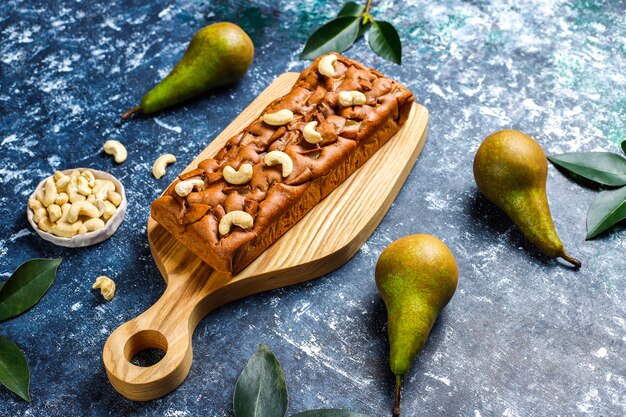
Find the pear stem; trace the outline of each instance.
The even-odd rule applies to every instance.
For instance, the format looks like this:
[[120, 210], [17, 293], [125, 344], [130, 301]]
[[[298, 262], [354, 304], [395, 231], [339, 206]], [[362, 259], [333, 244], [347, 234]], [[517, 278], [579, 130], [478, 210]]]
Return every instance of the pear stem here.
[[564, 251], [563, 252], [560, 257], [569, 262], [577, 269], [579, 269], [580, 268], [582, 264], [581, 261], [571, 256]]
[[137, 106], [132, 108], [120, 116], [120, 118], [125, 119], [126, 119], [132, 115], [141, 111], [142, 110], [141, 106]]
[[401, 390], [401, 375], [396, 375], [396, 382], [395, 399], [393, 409], [393, 416], [396, 417], [400, 416], [400, 412]]

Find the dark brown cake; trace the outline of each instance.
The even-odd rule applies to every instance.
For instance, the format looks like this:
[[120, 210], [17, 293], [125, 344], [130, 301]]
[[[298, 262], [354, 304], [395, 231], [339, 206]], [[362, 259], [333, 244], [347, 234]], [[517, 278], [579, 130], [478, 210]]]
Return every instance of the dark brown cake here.
[[[318, 70], [319, 58], [302, 74], [288, 94], [270, 104], [259, 118], [230, 140], [213, 158], [202, 161], [196, 169], [181, 176], [151, 205], [151, 216], [182, 243], [216, 270], [229, 274], [239, 272], [281, 236], [359, 167], [398, 131], [407, 118], [413, 102], [413, 94], [397, 82], [385, 77], [377, 71], [334, 53], [337, 59], [333, 66], [334, 76], [322, 75]], [[225, 181], [223, 171], [228, 165], [238, 171], [242, 164], [251, 164], [252, 175], [250, 181], [239, 185]], [[245, 217], [253, 223], [245, 229], [234, 224], [224, 235], [219, 230], [220, 222], [226, 214], [234, 211], [247, 213]], [[270, 151], [278, 151], [288, 155], [292, 163], [291, 173], [283, 178], [282, 165], [269, 166], [263, 160]], [[262, 117], [286, 109], [293, 113], [293, 119], [285, 125], [275, 126], [266, 123]], [[184, 197], [175, 189], [178, 182], [193, 179], [200, 179], [193, 191]], [[304, 126], [313, 121], [318, 123], [314, 127], [322, 141], [314, 143], [303, 136]], [[353, 93], [343, 93], [340, 101], [340, 92], [354, 92], [364, 93], [365, 104], [348, 105], [345, 98]], [[326, 57], [325, 64], [335, 59]]]

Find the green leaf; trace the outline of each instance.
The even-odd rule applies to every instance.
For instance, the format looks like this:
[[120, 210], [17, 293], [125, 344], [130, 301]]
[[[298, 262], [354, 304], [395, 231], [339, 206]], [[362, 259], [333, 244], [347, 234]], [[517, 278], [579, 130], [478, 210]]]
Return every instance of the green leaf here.
[[343, 16], [332, 20], [322, 26], [313, 33], [308, 40], [301, 55], [301, 59], [314, 59], [319, 56], [331, 52], [342, 52], [349, 48], [354, 42], [359, 34], [360, 18], [353, 16]]
[[[361, 19], [366, 7], [363, 3], [360, 5], [354, 2], [346, 2], [336, 17], [351, 16], [358, 17]], [[357, 36], [355, 40], [359, 38], [368, 30], [371, 25], [369, 21], [364, 24], [361, 22], [359, 26], [359, 30]]]
[[346, 410], [334, 409], [319, 409], [317, 410], [312, 410], [296, 414], [291, 417], [368, 417], [367, 415]]
[[236, 384], [234, 396], [234, 409], [236, 417], [284, 417], [287, 411], [288, 401], [288, 396], [285, 378], [281, 367], [277, 359], [267, 346], [262, 343], [256, 353], [249, 359]]
[[620, 221], [626, 218], [626, 186], [618, 189], [603, 191], [598, 196], [592, 203], [589, 208], [587, 216], [587, 239], [591, 239], [606, 230]]
[[354, 2], [350, 1], [345, 4], [337, 15], [337, 17], [350, 16], [361, 16], [365, 10], [366, 6], [363, 4], [358, 4]]
[[619, 186], [626, 185], [626, 159], [619, 155], [608, 152], [582, 152], [578, 153], [568, 153], [547, 157], [552, 163], [568, 171], [600, 184], [612, 186]]
[[29, 390], [30, 380], [30, 371], [28, 365], [24, 356], [20, 349], [11, 341], [7, 337], [0, 336], [0, 383], [23, 399], [29, 402], [31, 401]]
[[624, 140], [623, 142], [622, 140], [621, 147], [623, 151], [625, 155], [626, 153], [626, 140]]
[[23, 313], [35, 305], [43, 296], [54, 281], [58, 267], [63, 259], [32, 259], [21, 264], [6, 282], [0, 291], [0, 321], [6, 320]]
[[393, 62], [399, 65], [401, 64], [402, 48], [401, 41], [398, 33], [391, 23], [383, 21], [372, 21], [372, 29], [369, 34], [369, 43], [371, 48], [375, 53], [383, 58]]

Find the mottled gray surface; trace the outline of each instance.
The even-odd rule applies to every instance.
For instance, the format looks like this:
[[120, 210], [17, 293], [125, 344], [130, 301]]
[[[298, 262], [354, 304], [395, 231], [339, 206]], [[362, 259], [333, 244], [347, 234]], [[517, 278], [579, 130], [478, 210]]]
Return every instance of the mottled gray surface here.
[[[416, 232], [436, 234], [452, 248], [460, 268], [460, 286], [404, 384], [405, 416], [537, 416], [576, 415], [617, 416], [626, 414], [626, 293], [624, 224], [596, 240], [584, 242], [586, 210], [597, 191], [579, 187], [550, 167], [548, 193], [557, 229], [570, 252], [585, 262], [580, 272], [539, 255], [501, 213], [476, 193], [470, 164], [482, 137], [503, 127], [518, 128], [536, 137], [549, 154], [580, 150], [616, 150], [626, 131], [626, 1], [554, 0], [374, 2], [374, 15], [395, 22], [405, 43], [401, 68], [373, 56], [362, 39], [348, 54], [404, 82], [430, 110], [430, 133], [424, 152], [385, 219], [364, 247], [344, 267], [316, 281], [246, 299], [215, 311], [199, 325], [194, 336], [194, 364], [186, 382], [174, 393], [150, 403], [134, 403], [119, 396], [108, 383], [100, 358], [104, 341], [114, 328], [142, 312], [158, 299], [165, 286], [150, 256], [145, 230], [149, 204], [196, 154], [281, 72], [301, 70], [308, 64], [297, 57], [308, 34], [339, 9], [340, 3], [267, 1], [246, 5], [235, 2], [182, 1], [166, 4], [56, 1], [4, 1], [0, 6], [0, 271], [5, 279], [23, 261], [32, 257], [64, 257], [57, 280], [42, 302], [23, 316], [1, 324], [1, 332], [23, 348], [32, 370], [32, 405], [20, 401], [5, 389], [0, 389], [0, 415], [56, 416], [99, 415], [229, 416], [235, 379], [260, 342], [268, 344], [283, 364], [291, 396], [290, 413], [318, 407], [346, 407], [377, 417], [389, 414], [393, 384], [387, 368], [386, 316], [373, 281], [373, 267], [381, 250], [396, 238]], [[130, 212], [115, 237], [94, 248], [68, 250], [45, 243], [29, 229], [24, 212], [27, 196], [42, 178], [58, 169], [81, 166], [109, 170], [126, 185]], [[117, 114], [135, 104], [146, 90], [169, 72], [198, 28], [221, 19], [236, 22], [247, 30], [257, 46], [253, 68], [240, 84], [154, 117], [120, 123]], [[99, 274], [111, 275], [119, 283], [116, 299], [106, 305], [89, 287]], [[127, 144], [130, 159], [119, 167], [101, 152], [101, 143], [112, 137]], [[163, 152], [174, 152], [179, 159], [162, 181], [155, 181], [149, 172], [153, 159]]]

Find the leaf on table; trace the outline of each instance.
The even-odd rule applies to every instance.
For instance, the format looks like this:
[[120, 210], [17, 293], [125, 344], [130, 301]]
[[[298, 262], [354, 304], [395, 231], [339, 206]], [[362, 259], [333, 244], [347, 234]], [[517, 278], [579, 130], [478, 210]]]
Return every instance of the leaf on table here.
[[29, 390], [30, 382], [30, 371], [28, 365], [24, 356], [20, 349], [11, 341], [7, 337], [0, 336], [0, 383], [23, 399], [29, 402], [31, 401]]
[[354, 42], [359, 34], [360, 20], [359, 16], [343, 16], [332, 20], [322, 26], [313, 33], [308, 40], [301, 55], [301, 59], [314, 59], [319, 56], [331, 52], [342, 52], [349, 48]]
[[624, 140], [623, 142], [622, 140], [621, 147], [623, 151], [625, 155], [626, 153], [626, 140]]
[[62, 259], [31, 259], [18, 267], [0, 290], [0, 321], [6, 320], [21, 314], [31, 308], [42, 298], [54, 281], [57, 271]]
[[587, 240], [595, 237], [620, 221], [626, 218], [626, 186], [618, 189], [603, 191], [598, 196], [592, 203], [589, 208], [587, 216]]
[[[360, 17], [361, 19], [366, 7], [364, 4], [358, 4], [354, 2], [346, 2], [336, 17], [349, 16]], [[369, 28], [372, 24], [368, 20], [364, 25], [362, 21], [359, 26], [359, 30], [357, 35], [357, 39], [361, 37]]]
[[547, 157], [552, 163], [568, 171], [600, 184], [612, 186], [619, 186], [626, 185], [626, 159], [619, 155], [608, 152], [579, 152], [575, 153], [568, 153]]
[[296, 414], [290, 417], [370, 417], [366, 415], [347, 410], [335, 409], [320, 409], [316, 410], [312, 410]]
[[288, 396], [285, 378], [281, 367], [277, 359], [267, 346], [262, 343], [255, 354], [249, 359], [236, 384], [234, 396], [234, 409], [236, 417], [284, 417], [287, 411], [288, 401]]
[[393, 62], [399, 65], [401, 64], [402, 47], [400, 38], [397, 31], [390, 23], [383, 21], [372, 21], [372, 28], [369, 33], [369, 43], [371, 48], [375, 53], [383, 58]]

